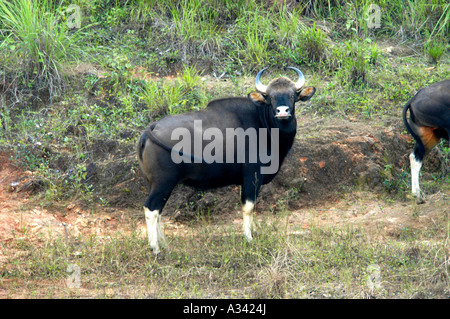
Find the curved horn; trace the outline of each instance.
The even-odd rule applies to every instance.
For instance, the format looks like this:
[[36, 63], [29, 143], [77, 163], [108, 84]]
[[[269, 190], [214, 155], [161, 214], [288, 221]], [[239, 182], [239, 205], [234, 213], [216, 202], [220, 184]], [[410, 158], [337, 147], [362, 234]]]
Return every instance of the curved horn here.
[[269, 68], [265, 67], [267, 68], [262, 69], [257, 75], [255, 79], [255, 84], [256, 90], [260, 92], [261, 93], [266, 94], [267, 88], [267, 86], [263, 85], [261, 82], [260, 78], [263, 72]]
[[302, 72], [298, 69], [294, 67], [290, 67], [290, 66], [286, 68], [289, 69], [293, 70], [298, 74], [299, 78], [295, 84], [296, 91], [300, 90], [304, 85], [305, 83], [305, 77]]

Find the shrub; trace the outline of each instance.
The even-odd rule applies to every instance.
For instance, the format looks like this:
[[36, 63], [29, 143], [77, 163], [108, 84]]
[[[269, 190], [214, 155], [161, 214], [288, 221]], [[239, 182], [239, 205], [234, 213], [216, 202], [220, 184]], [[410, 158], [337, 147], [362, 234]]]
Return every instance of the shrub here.
[[367, 75], [371, 64], [374, 65], [381, 63], [381, 51], [376, 44], [370, 44], [370, 41], [363, 41], [358, 38], [354, 40], [345, 41], [344, 45], [334, 47], [330, 58], [328, 61], [330, 68], [336, 70], [337, 74], [345, 83], [349, 83], [354, 86], [364, 84], [368, 82]]

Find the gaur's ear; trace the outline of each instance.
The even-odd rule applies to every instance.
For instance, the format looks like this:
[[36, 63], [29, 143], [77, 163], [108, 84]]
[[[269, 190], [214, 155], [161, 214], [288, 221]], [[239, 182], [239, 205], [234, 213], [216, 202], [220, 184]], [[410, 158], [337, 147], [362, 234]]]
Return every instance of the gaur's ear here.
[[248, 98], [255, 104], [258, 105], [262, 105], [267, 104], [266, 100], [263, 94], [260, 93], [255, 91], [248, 94]]
[[310, 99], [315, 93], [316, 89], [315, 87], [305, 87], [301, 89], [301, 90], [298, 94], [296, 101], [306, 101]]

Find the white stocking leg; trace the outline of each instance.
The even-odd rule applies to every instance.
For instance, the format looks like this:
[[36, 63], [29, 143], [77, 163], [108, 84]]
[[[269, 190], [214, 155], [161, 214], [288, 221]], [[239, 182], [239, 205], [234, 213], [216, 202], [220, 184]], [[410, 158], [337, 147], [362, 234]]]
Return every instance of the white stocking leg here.
[[243, 231], [246, 238], [250, 243], [252, 240], [252, 236], [251, 232], [253, 224], [253, 213], [254, 203], [250, 201], [246, 201], [244, 206], [242, 210], [243, 214]]

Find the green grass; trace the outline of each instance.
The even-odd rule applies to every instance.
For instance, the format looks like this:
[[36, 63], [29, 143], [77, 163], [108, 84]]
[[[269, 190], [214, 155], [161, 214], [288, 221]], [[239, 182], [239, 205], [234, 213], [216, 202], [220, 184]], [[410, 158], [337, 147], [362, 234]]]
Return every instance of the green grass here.
[[437, 64], [442, 57], [443, 55], [446, 51], [448, 47], [448, 40], [447, 42], [443, 41], [434, 41], [430, 43], [429, 43], [425, 46], [425, 50], [428, 55], [435, 64]]
[[199, 76], [195, 66], [190, 67], [184, 66], [183, 73], [181, 73], [179, 78], [174, 81], [148, 81], [143, 87], [141, 98], [149, 110], [149, 118], [157, 118], [164, 115], [181, 113], [192, 110], [197, 110], [205, 107], [207, 103], [205, 90], [201, 85]]
[[[448, 229], [435, 230], [433, 234], [426, 230], [416, 231], [406, 228], [401, 231], [396, 239], [373, 240], [359, 225], [337, 226], [321, 226], [312, 219], [307, 230], [288, 224], [289, 213], [284, 213], [275, 218], [264, 217], [257, 228], [257, 235], [253, 243], [249, 244], [243, 239], [240, 229], [215, 221], [201, 220], [185, 235], [169, 235], [167, 239], [171, 250], [165, 252], [159, 257], [153, 256], [143, 235], [137, 230], [135, 222], [128, 220], [130, 233], [124, 234], [118, 232], [97, 236], [44, 239], [39, 249], [30, 249], [34, 246], [26, 240], [3, 243], [2, 248], [9, 251], [27, 251], [26, 259], [19, 253], [9, 256], [7, 261], [8, 267], [0, 271], [0, 281], [7, 278], [9, 283], [22, 278], [26, 273], [30, 284], [27, 297], [33, 297], [32, 293], [38, 293], [38, 297], [52, 297], [69, 296], [73, 297], [192, 298], [309, 298], [313, 297], [344, 298], [410, 298], [419, 294], [443, 296], [448, 285], [448, 244], [445, 240], [429, 241], [429, 237], [444, 233], [448, 237]], [[76, 264], [81, 270], [80, 282], [82, 290], [64, 288], [64, 283], [72, 274], [66, 270], [70, 264]], [[53, 281], [54, 296], [49, 289], [48, 296], [31, 286], [45, 280]], [[375, 280], [374, 285], [368, 283], [369, 278]], [[376, 269], [378, 277], [373, 277], [373, 270]]]

